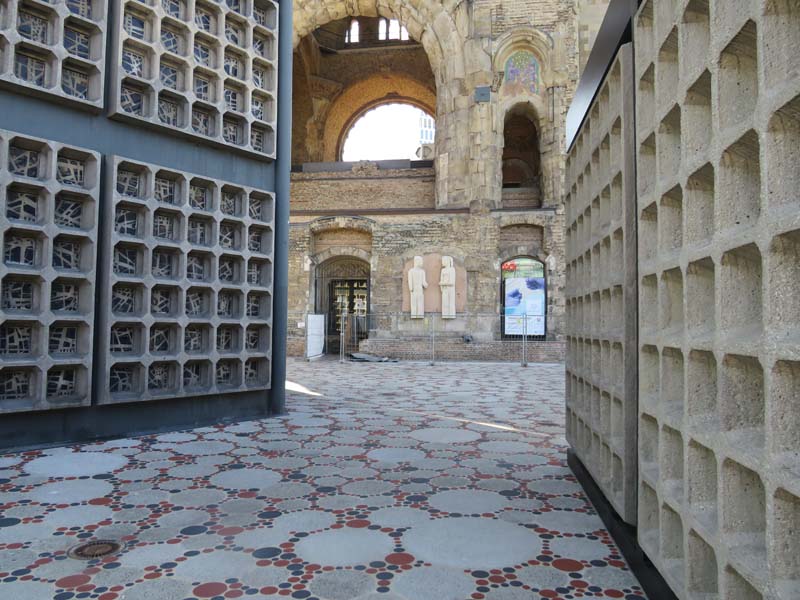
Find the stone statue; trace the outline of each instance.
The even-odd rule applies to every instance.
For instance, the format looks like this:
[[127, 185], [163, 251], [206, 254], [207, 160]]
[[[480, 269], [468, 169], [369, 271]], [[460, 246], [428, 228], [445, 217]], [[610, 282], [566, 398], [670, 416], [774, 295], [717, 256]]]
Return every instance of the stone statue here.
[[411, 319], [424, 319], [425, 309], [424, 291], [428, 286], [425, 271], [423, 267], [423, 258], [420, 256], [414, 256], [414, 267], [408, 271], [408, 283], [410, 292], [411, 308]]
[[455, 288], [456, 280], [456, 273], [453, 258], [448, 256], [442, 256], [442, 268], [439, 285], [440, 285], [442, 297], [442, 319], [456, 319], [456, 292]]

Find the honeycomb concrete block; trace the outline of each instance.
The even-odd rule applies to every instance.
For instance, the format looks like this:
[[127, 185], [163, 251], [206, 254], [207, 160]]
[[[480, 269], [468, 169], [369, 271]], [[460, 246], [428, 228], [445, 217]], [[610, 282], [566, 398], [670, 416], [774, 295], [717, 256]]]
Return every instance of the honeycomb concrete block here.
[[163, 0], [159, 1], [115, 0], [114, 50], [110, 112], [121, 118], [132, 119], [263, 157], [275, 158], [275, 144], [277, 77], [277, 40], [278, 4], [272, 0], [229, 0], [222, 2], [199, 0]]
[[636, 522], [637, 482], [637, 454], [636, 439], [637, 417], [636, 376], [637, 343], [636, 322], [637, 299], [636, 278], [636, 211], [634, 166], [633, 49], [625, 44], [620, 50], [568, 157], [567, 164], [565, 208], [567, 225], [567, 438], [576, 453], [622, 518], [631, 524]]
[[89, 405], [92, 379], [91, 365], [93, 349], [95, 279], [98, 218], [100, 156], [95, 152], [8, 131], [0, 131], [0, 196], [3, 208], [0, 218], [0, 233], [2, 237], [2, 262], [0, 266], [0, 413]]
[[646, 0], [635, 19], [639, 259], [639, 541], [679, 598], [800, 598], [800, 495], [798, 415], [800, 356], [798, 285], [800, 271], [799, 170], [800, 122], [800, 7], [793, 1], [739, 0], [733, 2], [693, 0]]
[[100, 328], [102, 332], [97, 365], [97, 397], [100, 403], [143, 401], [167, 397], [191, 397], [270, 388], [274, 238], [274, 195], [266, 192], [114, 156], [107, 159], [106, 194], [108, 205], [103, 224]]
[[104, 63], [106, 45], [107, 3], [99, 0], [56, 0], [49, 2], [38, 0], [4, 1], [0, 29], [0, 83], [17, 87], [21, 86], [38, 95], [55, 96], [74, 104], [98, 110], [103, 106]]

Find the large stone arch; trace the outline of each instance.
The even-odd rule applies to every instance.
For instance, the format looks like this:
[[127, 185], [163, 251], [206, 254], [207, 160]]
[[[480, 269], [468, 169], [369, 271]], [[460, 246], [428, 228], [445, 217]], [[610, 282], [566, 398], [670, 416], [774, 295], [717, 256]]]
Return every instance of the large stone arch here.
[[294, 20], [293, 42], [296, 47], [303, 38], [327, 23], [351, 16], [382, 17], [399, 20], [407, 29], [411, 37], [419, 42], [426, 51], [436, 82], [436, 133], [437, 207], [467, 206], [471, 199], [468, 192], [471, 188], [469, 180], [469, 118], [472, 99], [466, 81], [465, 48], [469, 34], [468, 4], [437, 0], [293, 0]]
[[350, 128], [364, 113], [382, 104], [393, 103], [404, 103], [413, 105], [434, 116], [436, 112], [436, 93], [419, 81], [403, 74], [389, 73], [379, 73], [358, 81], [339, 94], [330, 107], [325, 121], [323, 139], [323, 161], [330, 162], [341, 160], [341, 154], [346, 135]]

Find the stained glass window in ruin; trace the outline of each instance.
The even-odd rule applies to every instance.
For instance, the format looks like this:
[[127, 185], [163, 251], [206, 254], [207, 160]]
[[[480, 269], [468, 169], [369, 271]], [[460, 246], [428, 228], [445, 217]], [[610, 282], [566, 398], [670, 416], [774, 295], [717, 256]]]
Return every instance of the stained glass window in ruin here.
[[85, 163], [83, 160], [67, 157], [60, 154], [57, 161], [57, 171], [56, 175], [57, 179], [61, 184], [66, 185], [83, 186], [85, 182]]
[[9, 170], [14, 174], [26, 177], [37, 178], [39, 175], [39, 171], [41, 163], [41, 154], [38, 150], [34, 150], [11, 145], [9, 148]]

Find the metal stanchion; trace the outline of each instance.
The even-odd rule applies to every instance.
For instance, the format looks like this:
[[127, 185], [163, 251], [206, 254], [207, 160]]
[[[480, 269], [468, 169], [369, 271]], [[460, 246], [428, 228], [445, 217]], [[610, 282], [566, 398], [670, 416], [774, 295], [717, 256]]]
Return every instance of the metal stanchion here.
[[433, 366], [435, 365], [435, 316], [431, 316], [430, 320], [431, 326], [431, 356], [430, 365]]
[[527, 358], [527, 331], [528, 321], [527, 312], [523, 316], [523, 329], [522, 352], [522, 362], [521, 367], [528, 367]]
[[346, 354], [345, 350], [346, 332], [346, 327], [348, 315], [346, 310], [348, 309], [344, 308], [341, 314], [340, 335], [340, 363], [344, 363]]

